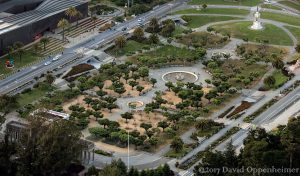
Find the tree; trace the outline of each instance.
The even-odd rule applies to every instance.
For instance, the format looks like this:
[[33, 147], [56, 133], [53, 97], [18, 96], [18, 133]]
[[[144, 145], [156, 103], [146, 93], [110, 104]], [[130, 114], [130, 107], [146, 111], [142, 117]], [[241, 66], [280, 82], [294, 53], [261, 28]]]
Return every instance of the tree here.
[[51, 74], [50, 73], [46, 75], [46, 82], [51, 85], [55, 80], [55, 77]]
[[79, 22], [79, 18], [80, 20], [83, 16], [83, 14], [79, 11], [77, 11], [76, 16], [76, 27], [78, 27]]
[[38, 43], [34, 43], [33, 48], [36, 55], [40, 49], [40, 48]]
[[110, 124], [110, 121], [107, 119], [105, 118], [103, 119], [98, 120], [98, 122], [101, 126], [102, 124], [104, 129]]
[[21, 42], [15, 42], [14, 45], [15, 52], [19, 55], [19, 59], [21, 62], [22, 56], [25, 52], [23, 48], [24, 44]]
[[158, 127], [161, 127], [163, 130], [164, 132], [164, 129], [168, 127], [169, 125], [167, 121], [162, 121], [158, 122]]
[[149, 25], [150, 31], [149, 32], [153, 33], [157, 33], [159, 30], [159, 26], [157, 18], [154, 18], [150, 19]]
[[276, 57], [272, 60], [272, 66], [276, 68], [277, 69], [282, 69], [284, 67], [284, 63], [280, 58]]
[[109, 131], [101, 127], [92, 127], [94, 128], [89, 128], [89, 131], [94, 137], [99, 138], [105, 138], [109, 136]]
[[199, 58], [201, 59], [205, 58], [204, 57], [207, 53], [205, 48], [200, 47], [196, 49], [196, 53]]
[[203, 4], [202, 7], [204, 11], [207, 7], [207, 4]]
[[138, 85], [138, 82], [136, 81], [131, 80], [130, 82], [129, 80], [129, 84], [132, 88], [133, 91], [134, 87]]
[[43, 37], [43, 39], [42, 37], [40, 41], [43, 45], [44, 51], [46, 51], [46, 47], [47, 45], [50, 41], [51, 40], [47, 37]]
[[169, 92], [173, 86], [174, 87], [173, 83], [169, 81], [165, 83], [165, 85], [168, 89]]
[[91, 19], [93, 23], [93, 31], [96, 27], [96, 23], [98, 19], [96, 16], [92, 16], [94, 17], [91, 17]]
[[139, 41], [141, 41], [144, 37], [144, 32], [142, 28], [140, 27], [139, 27], [135, 29], [133, 33], [133, 37], [134, 37]]
[[65, 15], [69, 17], [70, 21], [72, 21], [72, 18], [76, 17], [78, 12], [76, 8], [74, 7], [70, 7], [65, 11]]
[[153, 87], [154, 87], [157, 82], [158, 81], [154, 78], [151, 78], [150, 81]]
[[[153, 136], [149, 138], [149, 141], [150, 145], [156, 146], [157, 145], [159, 140], [157, 139], [159, 138]], [[149, 132], [148, 130], [147, 132]]]
[[149, 71], [148, 67], [140, 67], [138, 70], [139, 75], [143, 78], [144, 81], [144, 78], [149, 76]]
[[181, 90], [180, 92], [179, 90], [178, 97], [181, 98], [182, 102], [190, 96], [190, 92], [186, 90]]
[[148, 39], [149, 43], [152, 44], [158, 44], [159, 42], [159, 38], [157, 34], [151, 34]]
[[151, 127], [152, 129], [152, 125], [147, 123], [143, 123], [139, 125], [141, 126], [140, 127], [145, 129], [146, 133]]
[[144, 87], [139, 85], [136, 87], [137, 92], [138, 90], [139, 92], [140, 94], [144, 89]]
[[0, 112], [1, 112], [5, 114], [9, 113], [11, 110], [16, 109], [19, 107], [19, 104], [16, 96], [11, 96], [4, 94], [5, 95], [0, 95]]
[[265, 84], [270, 87], [272, 87], [274, 84], [275, 86], [276, 80], [274, 77], [275, 76], [269, 75], [271, 76], [267, 76], [264, 80], [264, 84]]
[[67, 20], [63, 18], [64, 19], [62, 19], [58, 22], [57, 27], [62, 29], [62, 38], [63, 42], [65, 38], [65, 29], [69, 27], [70, 25], [71, 24], [67, 21], [69, 20]]
[[122, 115], [120, 116], [126, 120], [126, 124], [128, 119], [132, 119], [133, 118], [133, 114], [129, 112], [125, 112], [124, 114], [120, 114]]
[[125, 47], [126, 43], [126, 38], [124, 36], [120, 36], [116, 38], [115, 41], [115, 45], [120, 49]]
[[180, 152], [183, 148], [184, 143], [183, 142], [181, 138], [177, 136], [175, 137], [174, 138], [172, 142], [171, 141], [171, 146], [170, 146], [176, 153]]
[[295, 46], [295, 50], [299, 53], [300, 53], [300, 44], [297, 44], [296, 48]]
[[17, 154], [19, 157], [17, 162], [18, 164], [18, 170], [21, 174], [19, 175], [60, 175], [69, 165], [77, 160], [79, 155], [82, 150], [82, 144], [80, 140], [81, 134], [76, 125], [73, 121], [69, 120], [64, 120], [54, 121], [50, 123], [46, 123], [46, 118], [42, 118], [39, 116], [28, 117], [30, 133], [24, 134], [22, 145], [18, 147]]

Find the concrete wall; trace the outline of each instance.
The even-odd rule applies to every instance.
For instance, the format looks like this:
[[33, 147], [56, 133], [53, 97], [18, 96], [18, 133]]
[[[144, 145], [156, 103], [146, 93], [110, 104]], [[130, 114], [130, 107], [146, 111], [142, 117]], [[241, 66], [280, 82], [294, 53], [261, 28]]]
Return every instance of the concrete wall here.
[[[67, 18], [63, 12], [60, 13], [52, 16], [35, 22], [25, 26], [23, 26], [14, 30], [1, 35], [0, 38], [0, 56], [6, 54], [7, 52], [7, 47], [18, 41], [19, 41], [25, 44], [25, 45], [30, 43], [34, 41], [35, 36], [39, 34], [44, 34], [44, 32], [49, 31], [50, 31], [57, 28], [57, 24], [61, 18]], [[88, 11], [88, 5], [87, 3], [76, 7], [76, 8], [85, 16], [82, 18], [87, 17]]]

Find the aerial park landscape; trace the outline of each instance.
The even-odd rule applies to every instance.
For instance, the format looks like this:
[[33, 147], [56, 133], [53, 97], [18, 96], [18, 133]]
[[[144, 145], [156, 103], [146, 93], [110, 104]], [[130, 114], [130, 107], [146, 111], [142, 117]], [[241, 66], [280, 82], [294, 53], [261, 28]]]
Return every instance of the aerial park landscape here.
[[38, 0], [34, 1], [0, 0], [0, 175], [65, 175], [134, 176], [162, 176], [261, 175], [295, 176], [300, 174], [300, 85], [300, 2], [296, 0], [157, 0], [152, 1], [110, 0], [105, 1], [93, 0], [88, 1], [74, 0]]

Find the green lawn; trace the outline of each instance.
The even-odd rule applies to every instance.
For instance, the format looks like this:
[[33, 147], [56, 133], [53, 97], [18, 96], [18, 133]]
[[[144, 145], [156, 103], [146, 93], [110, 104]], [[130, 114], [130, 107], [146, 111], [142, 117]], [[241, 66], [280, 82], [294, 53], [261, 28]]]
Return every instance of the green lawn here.
[[22, 94], [19, 95], [18, 100], [19, 103], [21, 107], [26, 105], [29, 104], [33, 103], [33, 102], [38, 100], [46, 95], [46, 93], [50, 91], [53, 88], [44, 89], [46, 88], [41, 89], [43, 88], [36, 88], [26, 93]]
[[272, 75], [273, 75], [276, 81], [275, 86], [274, 84], [273, 88], [277, 88], [282, 86], [284, 83], [288, 81], [288, 77], [285, 76], [285, 74], [284, 76], [280, 70], [276, 70]]
[[289, 7], [297, 10], [300, 11], [300, 3], [297, 3], [289, 1], [279, 1], [279, 3], [285, 5]]
[[262, 12], [261, 14], [261, 18], [268, 19], [281, 22], [286, 23], [292, 25], [300, 26], [300, 18], [293, 16], [286, 15], [273, 13], [267, 12]]
[[107, 50], [108, 53], [114, 56], [119, 56], [117, 57], [122, 56], [128, 54], [134, 54], [136, 51], [144, 49], [142, 48], [148, 46], [149, 46], [149, 45], [137, 42], [133, 40], [128, 40], [126, 43], [125, 47], [121, 49], [114, 47], [111, 48]]
[[298, 42], [299, 44], [300, 42], [300, 28], [292, 27], [288, 26], [284, 26], [297, 38]]
[[220, 4], [227, 5], [236, 5], [251, 6], [255, 6], [263, 1], [259, 0], [243, 0], [239, 1], [235, 0], [191, 0], [189, 4], [198, 5], [206, 4], [210, 5], [208, 4], [213, 4], [222, 5]]
[[177, 25], [175, 26], [175, 30], [172, 34], [172, 37], [174, 37], [184, 33], [185, 29], [182, 27]]
[[182, 17], [184, 20], [188, 22], [187, 26], [192, 28], [196, 28], [207, 24], [215, 22], [224, 21], [240, 19], [240, 18], [224, 16], [186, 16], [186, 15]]
[[[6, 68], [5, 64], [6, 60], [9, 60], [9, 58], [8, 56], [2, 57], [0, 59], [0, 75], [3, 74], [8, 74], [14, 71], [16, 71], [22, 67], [39, 60], [42, 57], [40, 57], [34, 53], [29, 50], [28, 51], [24, 51], [26, 52], [24, 53], [21, 60], [18, 58], [20, 57], [15, 54], [13, 54], [14, 61], [15, 63], [15, 67], [12, 69], [10, 69]], [[0, 77], [1, 79], [1, 75]]]
[[263, 4], [259, 7], [263, 8], [277, 10], [282, 10], [282, 9], [276, 6], [274, 6], [270, 4]]
[[220, 14], [237, 15], [245, 15], [249, 14], [249, 12], [248, 10], [238, 9], [219, 8], [207, 8], [209, 9], [202, 10], [192, 9], [188, 9], [180, 10], [174, 13], [177, 14]]
[[173, 150], [168, 151], [165, 155], [166, 157], [177, 158], [181, 158], [193, 149], [189, 147], [184, 147], [181, 151], [177, 152], [176, 152]]
[[261, 31], [257, 31], [249, 29], [249, 28], [252, 24], [252, 22], [238, 22], [234, 23], [230, 23], [217, 25], [212, 26], [215, 30], [223, 34], [224, 35], [229, 34], [233, 37], [242, 39], [246, 39], [246, 38], [250, 41], [264, 40], [268, 40], [270, 44], [281, 45], [291, 46], [293, 43], [289, 36], [281, 29], [271, 24], [264, 24], [265, 28]]

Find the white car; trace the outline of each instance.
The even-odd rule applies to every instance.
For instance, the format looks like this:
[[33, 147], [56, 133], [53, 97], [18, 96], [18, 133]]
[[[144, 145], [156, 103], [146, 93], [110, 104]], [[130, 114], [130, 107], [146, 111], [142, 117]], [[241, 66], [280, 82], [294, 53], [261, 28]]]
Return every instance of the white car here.
[[48, 61], [43, 64], [46, 66], [51, 64], [51, 61]]
[[56, 55], [52, 60], [54, 61], [59, 60], [62, 55], [60, 54]]

